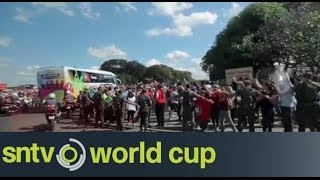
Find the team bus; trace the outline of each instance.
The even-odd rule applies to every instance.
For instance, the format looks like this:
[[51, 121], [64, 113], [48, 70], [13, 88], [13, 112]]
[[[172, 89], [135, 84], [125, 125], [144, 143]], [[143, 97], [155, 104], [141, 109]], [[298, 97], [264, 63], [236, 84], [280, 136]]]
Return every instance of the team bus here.
[[37, 82], [39, 90], [39, 94], [40, 98], [45, 99], [51, 93], [55, 93], [57, 98], [61, 101], [63, 99], [66, 91], [70, 91], [73, 95], [73, 96], [77, 97], [81, 91], [85, 88], [98, 87], [104, 85], [117, 86], [121, 84], [121, 80], [117, 78], [117, 77], [114, 73], [106, 71], [87, 69], [83, 69], [72, 67], [61, 66], [59, 67], [44, 67], [39, 69], [37, 73]]

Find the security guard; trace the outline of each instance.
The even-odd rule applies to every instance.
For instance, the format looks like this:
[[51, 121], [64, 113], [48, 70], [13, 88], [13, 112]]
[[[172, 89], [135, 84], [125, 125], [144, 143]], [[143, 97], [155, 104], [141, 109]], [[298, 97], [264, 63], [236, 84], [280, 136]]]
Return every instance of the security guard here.
[[295, 88], [296, 98], [298, 103], [297, 106], [296, 117], [298, 122], [299, 128], [299, 132], [304, 132], [307, 127], [309, 128], [311, 132], [317, 131], [319, 132], [320, 131], [319, 114], [320, 110], [319, 105], [317, 102], [317, 94], [319, 86], [315, 84], [315, 83], [311, 81], [312, 74], [309, 72], [302, 74], [302, 80]]

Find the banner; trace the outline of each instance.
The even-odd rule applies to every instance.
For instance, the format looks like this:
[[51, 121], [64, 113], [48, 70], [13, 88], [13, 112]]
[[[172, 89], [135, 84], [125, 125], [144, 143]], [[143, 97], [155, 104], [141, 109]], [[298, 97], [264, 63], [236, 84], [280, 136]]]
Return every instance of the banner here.
[[35, 177], [45, 176], [62, 177], [69, 176], [82, 177], [103, 176], [140, 177], [144, 176], [153, 177], [159, 177], [174, 176], [178, 177], [193, 176], [234, 177], [261, 177], [288, 176], [292, 177], [307, 176], [320, 176], [319, 166], [320, 134], [305, 133], [301, 134], [293, 133], [204, 133], [121, 133], [92, 132], [90, 133], [0, 133], [0, 176]]
[[253, 68], [251, 67], [244, 67], [242, 68], [229, 69], [225, 70], [225, 72], [226, 80], [227, 84], [231, 84], [233, 79], [231, 78], [235, 77], [240, 78], [238, 77], [247, 78], [249, 77], [249, 74], [253, 75]]

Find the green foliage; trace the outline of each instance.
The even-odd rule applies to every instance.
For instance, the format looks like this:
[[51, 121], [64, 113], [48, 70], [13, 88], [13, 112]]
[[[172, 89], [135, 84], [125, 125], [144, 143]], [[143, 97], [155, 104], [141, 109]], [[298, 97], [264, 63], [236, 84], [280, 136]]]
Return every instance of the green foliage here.
[[189, 80], [192, 80], [190, 72], [181, 71], [175, 70], [165, 65], [155, 65], [150, 67], [146, 67], [138, 62], [139, 61], [131, 61], [120, 59], [114, 59], [106, 61], [101, 65], [100, 70], [110, 71], [116, 74], [118, 77], [123, 83], [130, 84], [137, 83], [143, 81], [147, 79], [153, 79], [159, 81], [163, 81], [163, 82], [180, 80], [181, 81], [185, 78]]
[[280, 4], [275, 2], [273, 3], [254, 3], [245, 8], [239, 15], [232, 18], [229, 22], [224, 30], [218, 34], [215, 41], [213, 45], [202, 59], [202, 63], [201, 63], [203, 70], [210, 73], [210, 79], [214, 80], [221, 79], [225, 78], [225, 71], [226, 69], [243, 67], [248, 66], [253, 66], [255, 71], [262, 66], [253, 59], [250, 53], [251, 49], [255, 46], [256, 39], [254, 38], [253, 34], [258, 31], [259, 27], [267, 21], [273, 19], [277, 19], [287, 12]]
[[210, 73], [210, 78], [213, 80], [224, 78], [225, 69], [249, 66], [253, 66], [255, 72], [262, 69], [272, 67], [275, 62], [284, 64], [288, 67], [296, 68], [307, 67], [315, 71], [320, 70], [320, 3], [316, 2], [265, 2], [261, 3], [254, 3], [250, 5], [237, 16], [232, 18], [224, 30], [218, 34], [214, 43], [203, 58], [202, 66], [203, 70]]
[[295, 4], [297, 3], [284, 3], [283, 6], [286, 7], [289, 13], [280, 18], [275, 20], [273, 19], [263, 25], [255, 35], [260, 41], [256, 43], [254, 48], [252, 48], [250, 53], [255, 59], [259, 59], [268, 52], [273, 53], [268, 55], [268, 60], [263, 61], [276, 62], [284, 63], [287, 67], [296, 68], [300, 66], [307, 67], [311, 69], [314, 67], [320, 67], [319, 61], [320, 59], [320, 28], [319, 24], [320, 16], [319, 12], [320, 8], [319, 3], [313, 2], [302, 2]]

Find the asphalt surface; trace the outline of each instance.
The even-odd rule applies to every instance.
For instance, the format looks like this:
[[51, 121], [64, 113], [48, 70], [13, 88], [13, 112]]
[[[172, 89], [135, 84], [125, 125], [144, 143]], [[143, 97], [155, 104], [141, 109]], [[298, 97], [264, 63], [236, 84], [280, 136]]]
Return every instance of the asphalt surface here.
[[[9, 116], [0, 115], [0, 132], [49, 132], [49, 130], [46, 119], [44, 113], [30, 113], [28, 114], [20, 114]], [[68, 119], [63, 117], [61, 121], [55, 124], [54, 132], [75, 132], [106, 131], [117, 132], [116, 124], [111, 124], [106, 128], [95, 128], [94, 123], [94, 119], [91, 119], [92, 124], [86, 125], [83, 120], [80, 120], [76, 112], [72, 117]], [[178, 120], [176, 113], [173, 113], [172, 120], [168, 121], [168, 111], [165, 114], [166, 123], [164, 128], [161, 129], [157, 128], [156, 129], [157, 121], [154, 113], [151, 114], [150, 121], [151, 128], [148, 129], [149, 132], [182, 132], [182, 122]], [[133, 125], [128, 123], [125, 118], [123, 125], [124, 125], [124, 132], [139, 132], [140, 130], [138, 122]], [[272, 132], [283, 132], [283, 128], [280, 121], [276, 121]], [[262, 128], [261, 124], [257, 123], [255, 124], [256, 132], [262, 132]], [[217, 132], [211, 128], [213, 124], [209, 123], [209, 129], [205, 132]], [[224, 132], [230, 132], [233, 130], [230, 128], [226, 128]], [[297, 132], [297, 126], [294, 126], [294, 131]], [[244, 129], [243, 132], [248, 132], [248, 129]]]

